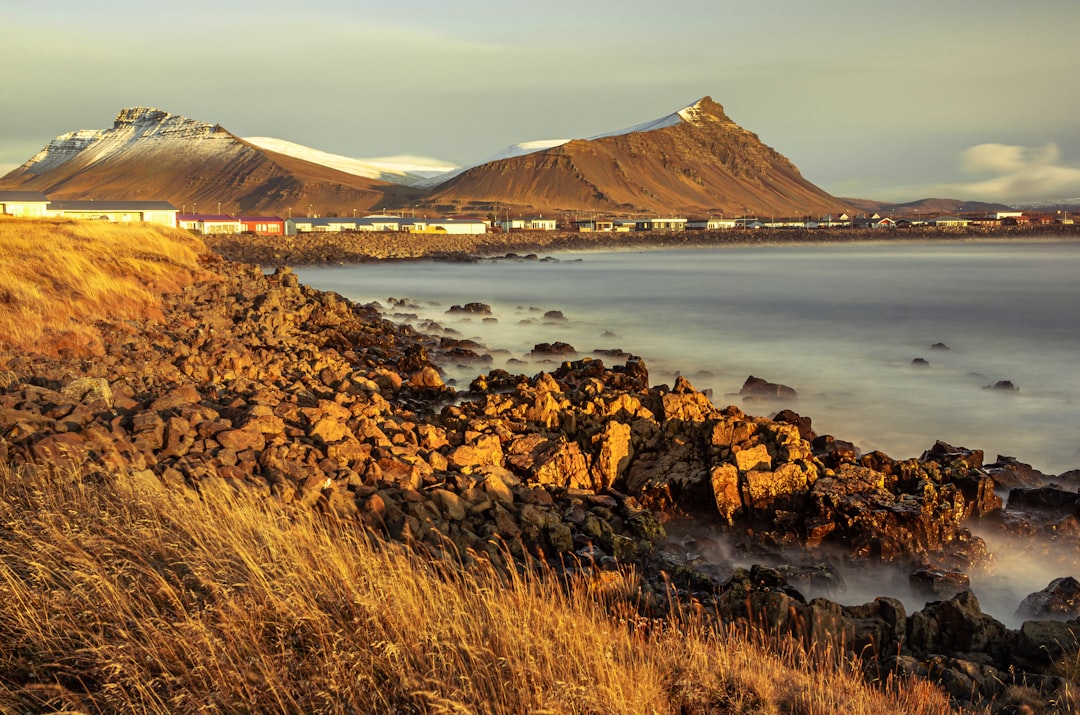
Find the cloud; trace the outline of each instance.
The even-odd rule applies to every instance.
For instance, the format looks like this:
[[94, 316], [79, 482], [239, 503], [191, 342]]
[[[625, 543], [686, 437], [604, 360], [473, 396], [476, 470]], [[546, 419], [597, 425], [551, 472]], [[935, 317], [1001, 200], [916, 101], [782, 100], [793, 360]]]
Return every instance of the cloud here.
[[874, 192], [878, 198], [890, 200], [911, 200], [928, 197], [942, 197], [1011, 204], [1033, 201], [1069, 199], [1080, 196], [1080, 169], [1064, 162], [1058, 144], [1050, 143], [1036, 147], [991, 143], [970, 146], [959, 154], [959, 170], [973, 178], [966, 181], [900, 187]]
[[1022, 146], [989, 143], [972, 146], [961, 153], [961, 166], [967, 172], [972, 174], [987, 172], [1003, 174], [1010, 174], [1026, 172], [1033, 167], [1048, 167], [1060, 160], [1060, 148], [1055, 144], [1049, 143], [1040, 148], [1031, 148]]

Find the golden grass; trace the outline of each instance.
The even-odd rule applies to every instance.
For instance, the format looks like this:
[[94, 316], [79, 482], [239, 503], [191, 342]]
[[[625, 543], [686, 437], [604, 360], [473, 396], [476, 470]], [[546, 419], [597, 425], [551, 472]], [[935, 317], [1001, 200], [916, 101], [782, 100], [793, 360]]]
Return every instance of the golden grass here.
[[93, 323], [100, 320], [119, 320], [160, 316], [159, 294], [180, 289], [202, 275], [198, 265], [198, 255], [206, 251], [202, 243], [186, 232], [145, 224], [122, 224], [54, 219], [13, 219], [0, 221], [0, 352], [53, 354], [65, 349], [79, 355], [100, 352], [101, 338]]
[[90, 481], [65, 474], [0, 467], [0, 712], [285, 713], [891, 713], [947, 713], [946, 697], [926, 683], [894, 683], [881, 691], [864, 685], [852, 665], [807, 660], [794, 648], [775, 650], [730, 632], [719, 633], [699, 623], [653, 622], [647, 627], [608, 608], [612, 591], [634, 591], [633, 573], [563, 583], [531, 573], [508, 579], [483, 566], [465, 570], [425, 559], [372, 539], [351, 526], [325, 522], [315, 514], [214, 492], [200, 500], [161, 487], [151, 475]]

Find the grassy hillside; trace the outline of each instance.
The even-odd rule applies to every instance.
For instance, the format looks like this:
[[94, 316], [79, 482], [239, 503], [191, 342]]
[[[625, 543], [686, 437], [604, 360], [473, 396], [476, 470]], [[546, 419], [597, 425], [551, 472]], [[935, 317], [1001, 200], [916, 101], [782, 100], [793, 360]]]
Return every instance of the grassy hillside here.
[[851, 667], [808, 661], [793, 650], [774, 650], [732, 633], [718, 633], [692, 623], [642, 622], [621, 612], [619, 595], [634, 592], [632, 573], [574, 580], [564, 589], [534, 574], [505, 581], [484, 568], [463, 573], [373, 541], [353, 527], [328, 523], [306, 510], [285, 513], [271, 502], [240, 501], [219, 493], [203, 500], [158, 486], [154, 478], [79, 479], [76, 475], [0, 470], [0, 712], [292, 712], [686, 713], [709, 712], [817, 713], [939, 713], [949, 710], [944, 696], [927, 684], [908, 684], [882, 692], [865, 686]]
[[66, 220], [2, 219], [0, 229], [0, 352], [53, 354], [65, 350], [74, 354], [93, 354], [99, 351], [101, 337], [93, 325], [104, 318], [117, 320], [158, 316], [159, 293], [178, 289], [205, 274], [198, 266], [198, 255], [207, 251], [200, 241], [185, 232], [154, 226]]

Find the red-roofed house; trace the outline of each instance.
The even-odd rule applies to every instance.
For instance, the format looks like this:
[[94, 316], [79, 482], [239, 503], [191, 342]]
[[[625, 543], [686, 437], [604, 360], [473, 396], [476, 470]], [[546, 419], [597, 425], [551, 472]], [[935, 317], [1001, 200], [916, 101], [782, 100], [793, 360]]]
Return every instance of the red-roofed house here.
[[241, 216], [237, 219], [242, 227], [242, 232], [260, 235], [280, 236], [285, 234], [285, 221], [281, 218], [270, 216]]

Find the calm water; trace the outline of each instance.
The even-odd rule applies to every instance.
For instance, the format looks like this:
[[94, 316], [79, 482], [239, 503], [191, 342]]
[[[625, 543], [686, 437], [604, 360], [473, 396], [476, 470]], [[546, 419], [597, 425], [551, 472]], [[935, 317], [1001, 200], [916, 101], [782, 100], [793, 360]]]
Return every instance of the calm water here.
[[[711, 389], [717, 405], [742, 404], [736, 394], [749, 374], [796, 388], [800, 400], [787, 406], [813, 418], [815, 430], [852, 441], [864, 451], [879, 449], [896, 458], [918, 456], [937, 439], [986, 452], [988, 462], [998, 454], [1012, 455], [1050, 474], [1080, 467], [1080, 241], [957, 241], [749, 247], [551, 254], [553, 261], [420, 262], [299, 269], [302, 282], [365, 302], [408, 297], [420, 306], [406, 310], [491, 347], [495, 366], [532, 374], [544, 365], [519, 363], [537, 342], [565, 341], [586, 355], [599, 348], [619, 348], [645, 358], [655, 385], [684, 373], [698, 389]], [[497, 322], [446, 314], [447, 307], [473, 301], [490, 304]], [[447, 366], [449, 374], [464, 384], [488, 368]], [[983, 389], [1001, 379], [1014, 382], [1018, 392]], [[561, 311], [566, 320], [544, 319], [546, 311]], [[742, 406], [750, 413], [779, 409]], [[929, 366], [913, 366], [914, 358], [927, 359]], [[950, 349], [931, 350], [940, 341]]]

